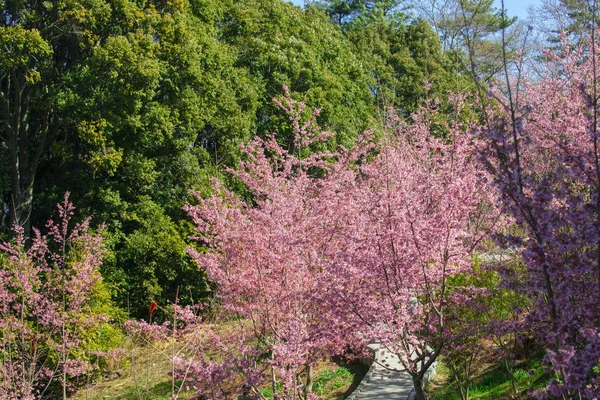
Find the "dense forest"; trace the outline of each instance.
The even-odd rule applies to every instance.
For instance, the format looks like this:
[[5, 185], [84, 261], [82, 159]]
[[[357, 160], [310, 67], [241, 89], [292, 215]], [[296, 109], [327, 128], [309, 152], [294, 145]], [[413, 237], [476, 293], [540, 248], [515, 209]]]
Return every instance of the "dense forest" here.
[[[0, 397], [10, 399], [66, 398], [87, 384], [107, 378], [109, 360], [128, 359], [120, 343], [126, 335], [176, 342], [190, 346], [170, 357], [171, 399], [192, 391], [202, 398], [266, 398], [264, 384], [277, 399], [314, 399], [312, 364], [333, 357], [361, 358], [369, 341], [378, 340], [401, 359], [414, 384], [417, 398], [469, 398], [478, 362], [497, 365], [510, 379], [510, 397], [596, 398], [600, 376], [600, 152], [598, 148], [597, 9], [596, 0], [561, 0], [532, 9], [529, 26], [487, 0], [405, 2], [398, 0], [314, 0], [301, 8], [280, 0], [0, 0], [0, 300]], [[439, 361], [449, 376], [440, 393], [426, 387], [425, 373]]]
[[[277, 130], [283, 140], [290, 135], [286, 117], [270, 101], [287, 85], [295, 96], [320, 109], [319, 124], [336, 133], [327, 146], [352, 146], [359, 132], [376, 125], [388, 106], [395, 106], [408, 115], [426, 97], [422, 85], [427, 78], [441, 96], [466, 82], [456, 69], [455, 55], [442, 53], [437, 35], [425, 21], [397, 22], [392, 16], [358, 24], [346, 31], [330, 22], [326, 13], [314, 7], [304, 10], [281, 1], [119, 2], [3, 2], [2, 61], [2, 201], [2, 235], [8, 238], [13, 224], [22, 225], [28, 235], [32, 226], [42, 228], [66, 190], [82, 216], [93, 215], [95, 224], [105, 223], [108, 251], [101, 270], [121, 308], [129, 301], [131, 315], [143, 316], [149, 300], [172, 299], [178, 286], [186, 296], [191, 290], [198, 299], [210, 290], [186, 252], [192, 227], [182, 210], [191, 189], [206, 191], [211, 177], [236, 164], [240, 156], [239, 146], [255, 135], [263, 136]], [[351, 14], [344, 21], [358, 19]]]

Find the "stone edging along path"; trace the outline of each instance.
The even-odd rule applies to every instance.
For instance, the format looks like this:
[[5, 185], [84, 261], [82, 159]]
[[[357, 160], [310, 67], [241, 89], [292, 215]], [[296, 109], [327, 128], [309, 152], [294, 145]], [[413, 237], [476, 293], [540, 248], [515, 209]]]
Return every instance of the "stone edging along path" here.
[[[389, 369], [383, 366], [383, 356], [379, 349], [379, 344], [372, 344], [367, 347], [373, 352], [373, 360], [367, 373], [363, 378], [359, 385], [346, 400], [413, 400], [415, 393], [412, 379], [408, 373], [402, 371], [402, 366], [398, 358], [394, 356], [395, 360], [386, 355], [384, 363], [389, 364]], [[426, 375], [425, 380], [428, 381], [434, 377], [436, 364], [434, 363]]]

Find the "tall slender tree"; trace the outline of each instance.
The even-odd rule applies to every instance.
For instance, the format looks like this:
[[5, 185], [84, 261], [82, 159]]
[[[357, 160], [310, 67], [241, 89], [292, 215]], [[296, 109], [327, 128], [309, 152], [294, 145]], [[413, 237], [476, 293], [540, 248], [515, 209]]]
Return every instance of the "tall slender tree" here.
[[57, 3], [17, 1], [3, 1], [0, 13], [0, 40], [3, 50], [0, 60], [0, 131], [4, 154], [10, 161], [10, 193], [8, 198], [3, 199], [5, 209], [9, 214], [11, 225], [24, 226], [26, 236], [30, 231], [34, 184], [41, 157], [60, 128], [57, 93], [63, 80], [89, 51], [85, 46], [97, 40], [95, 29], [108, 16], [106, 4], [100, 1], [85, 2], [74, 0]]

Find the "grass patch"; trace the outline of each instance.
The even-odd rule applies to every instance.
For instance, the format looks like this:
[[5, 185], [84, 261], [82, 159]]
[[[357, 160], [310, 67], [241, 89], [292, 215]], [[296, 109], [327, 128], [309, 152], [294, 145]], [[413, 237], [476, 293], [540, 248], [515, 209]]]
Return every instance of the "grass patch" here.
[[[476, 400], [515, 399], [513, 398], [525, 399], [530, 397], [529, 392], [543, 387], [547, 384], [549, 377], [546, 373], [546, 369], [541, 364], [538, 360], [526, 360], [516, 365], [513, 375], [516, 382], [518, 394], [516, 396], [512, 386], [511, 377], [503, 366], [495, 364], [482, 369], [476, 377], [469, 390], [470, 398]], [[457, 384], [451, 380], [449, 371], [442, 359], [438, 365], [438, 374], [428, 389], [431, 400], [460, 400], [459, 388]]]
[[[338, 367], [335, 369], [327, 369], [321, 372], [315, 381], [313, 389], [315, 394], [319, 396], [325, 396], [334, 393], [339, 393], [341, 389], [346, 389], [351, 385], [354, 379], [354, 374], [345, 367]], [[332, 397], [330, 396], [327, 398], [339, 398], [339, 396]]]
[[[169, 356], [173, 350], [169, 342], [158, 342], [144, 346], [137, 344], [129, 338], [123, 343], [125, 353], [122, 357], [120, 368], [112, 371], [112, 377], [103, 379], [76, 392], [71, 398], [81, 400], [166, 400], [171, 399], [172, 381], [169, 375], [171, 368]], [[181, 390], [178, 399], [194, 399], [195, 393]], [[175, 392], [181, 387], [181, 382], [176, 381]], [[182, 345], [175, 343], [175, 350], [179, 350]]]
[[[172, 382], [169, 373], [171, 369], [169, 358], [173, 351], [179, 351], [186, 344], [180, 343], [175, 343], [175, 350], [169, 342], [156, 342], [149, 345], [141, 345], [132, 340], [127, 339], [122, 345], [126, 350], [122, 358], [120, 367], [111, 371], [111, 377], [87, 386], [74, 393], [73, 400], [167, 400], [171, 398]], [[325, 400], [340, 400], [346, 398], [358, 385], [368, 370], [368, 367], [356, 361], [350, 362], [342, 358], [327, 360], [314, 365], [314, 377], [313, 392]], [[194, 391], [181, 390], [178, 399], [193, 399], [197, 397]], [[267, 383], [261, 389], [261, 394], [267, 398], [273, 398], [271, 386]], [[182, 382], [176, 382], [176, 393]], [[278, 392], [283, 390], [279, 381]]]
[[[131, 385], [127, 385], [120, 388], [116, 387], [112, 388], [117, 392], [111, 393], [112, 390], [101, 393], [96, 392], [87, 397], [83, 392], [83, 395], [78, 398], [85, 399], [121, 400], [131, 399], [132, 400], [150, 400], [154, 399], [159, 400], [167, 400], [171, 399], [171, 381], [163, 381], [151, 386], [137, 387]], [[190, 399], [194, 397], [194, 393], [182, 391], [178, 398], [183, 399]]]
[[[349, 396], [360, 383], [368, 370], [368, 366], [364, 365], [357, 361], [349, 362], [341, 358], [323, 361], [314, 366], [313, 391], [320, 398], [324, 400], [341, 400]], [[263, 387], [260, 391], [265, 398], [273, 399], [272, 387], [268, 384]], [[280, 382], [278, 382], [277, 389], [280, 394], [283, 389]]]

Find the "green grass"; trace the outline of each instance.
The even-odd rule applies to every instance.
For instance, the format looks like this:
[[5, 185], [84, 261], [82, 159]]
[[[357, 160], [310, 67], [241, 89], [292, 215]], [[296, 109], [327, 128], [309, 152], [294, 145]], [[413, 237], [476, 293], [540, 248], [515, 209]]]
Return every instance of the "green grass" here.
[[[507, 399], [515, 398], [510, 376], [506, 370], [502, 365], [496, 365], [484, 371], [474, 379], [473, 383], [470, 387], [470, 398], [476, 400], [484, 400]], [[528, 398], [528, 392], [545, 386], [549, 378], [540, 362], [536, 360], [529, 360], [517, 364], [513, 374], [516, 381], [518, 392], [518, 398]], [[442, 385], [431, 390], [431, 400], [460, 400], [459, 389], [456, 383], [447, 379]], [[449, 371], [442, 361], [438, 367], [438, 375], [442, 378], [449, 375]]]
[[315, 381], [313, 389], [314, 393], [320, 396], [335, 392], [342, 388], [350, 386], [354, 379], [354, 374], [345, 367], [339, 367], [336, 369], [329, 369], [322, 371]]
[[[171, 350], [167, 343], [147, 347], [132, 345], [129, 352], [118, 370], [118, 377], [102, 380], [80, 390], [71, 397], [75, 400], [167, 400], [171, 398], [171, 379], [168, 375], [171, 367], [168, 357]], [[318, 362], [314, 367], [314, 377], [313, 391], [323, 400], [340, 400], [346, 398], [360, 382], [369, 367], [356, 362], [349, 363], [341, 359]], [[267, 382], [261, 389], [261, 394], [267, 398], [273, 398], [271, 387]], [[190, 399], [195, 398], [194, 390], [187, 392], [182, 389], [178, 399]], [[281, 382], [278, 382], [278, 393], [282, 392]], [[180, 384], [176, 381], [176, 391]]]
[[[169, 400], [171, 397], [171, 381], [162, 381], [151, 386], [139, 387], [132, 385], [125, 386], [118, 388], [114, 388], [118, 391], [115, 393], [110, 393], [110, 391], [106, 391], [101, 394], [97, 393], [92, 393], [87, 397], [84, 392], [79, 395], [80, 398], [111, 400]], [[183, 399], [191, 399], [195, 394], [182, 391], [178, 398]]]
[[[347, 363], [340, 360], [334, 361], [323, 362], [316, 367], [315, 376], [313, 384], [313, 392], [322, 399], [327, 400], [341, 400], [346, 398], [355, 388], [360, 382], [368, 370], [368, 367], [359, 363]], [[261, 388], [261, 395], [269, 399], [273, 398], [271, 385]], [[283, 388], [279, 381], [276, 388], [280, 394]]]
[[[273, 398], [273, 391], [271, 386], [266, 387], [261, 389], [260, 390], [261, 395], [267, 398]], [[283, 388], [281, 382], [277, 382], [276, 387], [277, 390], [280, 394], [282, 392]]]
[[[125, 355], [121, 359], [119, 365], [115, 366], [110, 378], [105, 378], [77, 391], [72, 397], [75, 400], [168, 400], [171, 396], [171, 389], [172, 381], [169, 375], [171, 368], [169, 356], [173, 350], [167, 342], [161, 342], [146, 346], [136, 345], [131, 339], [122, 343], [127, 350]], [[192, 391], [186, 392], [182, 389], [178, 399], [192, 399], [195, 395]], [[176, 381], [176, 392], [182, 383]]]

